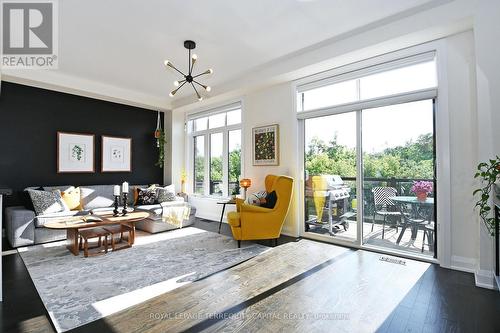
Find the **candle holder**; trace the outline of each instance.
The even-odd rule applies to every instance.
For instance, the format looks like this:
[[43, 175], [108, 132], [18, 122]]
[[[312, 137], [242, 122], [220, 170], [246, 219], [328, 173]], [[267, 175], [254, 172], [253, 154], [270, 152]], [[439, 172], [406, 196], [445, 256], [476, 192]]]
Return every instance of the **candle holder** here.
[[127, 215], [128, 211], [127, 209], [128, 193], [123, 193], [123, 205], [122, 214], [123, 216]]
[[114, 216], [118, 216], [120, 212], [119, 211], [118, 206], [119, 208], [119, 198], [120, 196], [115, 195], [114, 206], [113, 214]]

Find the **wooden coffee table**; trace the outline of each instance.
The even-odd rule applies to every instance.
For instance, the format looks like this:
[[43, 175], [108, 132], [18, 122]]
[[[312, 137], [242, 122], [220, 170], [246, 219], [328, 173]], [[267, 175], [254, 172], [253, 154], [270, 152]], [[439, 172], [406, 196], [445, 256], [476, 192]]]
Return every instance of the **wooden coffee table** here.
[[130, 235], [131, 239], [130, 244], [133, 245], [135, 240], [135, 223], [142, 221], [152, 216], [151, 212], [143, 211], [136, 211], [129, 213], [125, 216], [113, 216], [112, 211], [106, 211], [102, 212], [98, 212], [90, 216], [95, 216], [101, 217], [102, 221], [94, 222], [85, 221], [84, 218], [89, 217], [89, 216], [73, 217], [62, 218], [56, 221], [44, 224], [44, 227], [52, 229], [66, 229], [67, 235], [67, 249], [76, 256], [79, 256], [78, 239], [78, 230], [87, 228], [100, 227], [108, 225], [116, 225], [121, 224], [129, 226], [131, 229]]

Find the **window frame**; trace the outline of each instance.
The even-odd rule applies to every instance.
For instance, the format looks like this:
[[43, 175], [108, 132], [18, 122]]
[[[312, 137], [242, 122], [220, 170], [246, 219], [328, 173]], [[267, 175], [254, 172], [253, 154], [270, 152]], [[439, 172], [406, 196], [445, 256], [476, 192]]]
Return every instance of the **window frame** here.
[[[241, 101], [234, 103], [228, 104], [217, 108], [204, 111], [196, 112], [187, 115], [186, 120], [186, 128], [188, 147], [188, 167], [189, 165], [188, 180], [190, 177], [192, 181], [188, 181], [188, 189], [191, 194], [198, 197], [217, 198], [217, 199], [230, 197], [229, 188], [229, 131], [240, 130], [241, 136], [241, 156], [240, 160], [241, 166], [241, 174], [243, 174], [243, 141], [244, 137], [243, 128], [243, 104]], [[211, 134], [222, 133], [223, 137], [222, 164], [223, 170], [222, 189], [223, 187], [222, 196], [210, 194], [211, 137]], [[227, 115], [225, 118], [225, 125], [211, 129], [208, 122], [206, 130], [194, 131], [194, 120], [205, 117], [208, 117], [219, 114], [237, 110], [241, 110], [241, 121], [239, 124], [227, 125]], [[195, 168], [194, 147], [194, 138], [200, 136], [204, 136], [205, 161], [204, 162], [204, 187], [203, 194], [194, 193], [194, 184], [195, 180], [194, 175]]]
[[[392, 51], [350, 63], [345, 63], [336, 68], [298, 79], [292, 82], [291, 91], [293, 98], [293, 111], [296, 115], [299, 140], [299, 157], [297, 161], [297, 169], [300, 179], [296, 196], [299, 207], [303, 207], [305, 190], [303, 183], [305, 179], [304, 174], [304, 149], [303, 145], [304, 135], [304, 122], [306, 118], [345, 112], [374, 107], [377, 103], [370, 105], [349, 104], [308, 111], [299, 111], [298, 106], [300, 102], [298, 91], [306, 85], [321, 85], [319, 81], [329, 79], [342, 81], [352, 77], [356, 73], [376, 66], [385, 67], [384, 70], [391, 70], [390, 64], [395, 62], [418, 57], [423, 54], [431, 54], [435, 57], [437, 80], [437, 88], [409, 93], [405, 96], [394, 95], [389, 97], [399, 99], [399, 103], [389, 103], [396, 104], [435, 97], [435, 107], [440, 111], [436, 113], [435, 121], [436, 135], [435, 143], [437, 187], [439, 187], [439, 191], [436, 209], [438, 234], [437, 259], [418, 259], [439, 264], [443, 267], [451, 268], [451, 214], [450, 187], [451, 181], [449, 173], [450, 157], [450, 130], [449, 125], [450, 113], [447, 102], [448, 94], [447, 84], [448, 83], [446, 41], [439, 40], [399, 50]], [[298, 236], [305, 236], [305, 229], [303, 225], [304, 215], [303, 209], [298, 209]], [[336, 243], [343, 245], [362, 249], [367, 247], [360, 243], [361, 234], [356, 242], [348, 242], [337, 239]], [[326, 241], [322, 238], [308, 235], [309, 238]], [[414, 258], [411, 254], [400, 253], [404, 257]], [[386, 99], [386, 96], [379, 99]]]

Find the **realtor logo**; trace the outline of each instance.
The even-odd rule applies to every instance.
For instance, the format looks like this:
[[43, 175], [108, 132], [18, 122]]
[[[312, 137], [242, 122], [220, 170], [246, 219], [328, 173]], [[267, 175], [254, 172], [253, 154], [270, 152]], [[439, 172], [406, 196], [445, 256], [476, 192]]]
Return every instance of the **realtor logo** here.
[[56, 53], [57, 47], [57, 20], [56, 3], [52, 0], [41, 1], [31, 0], [30, 2], [24, 1], [2, 1], [2, 38], [2, 61], [1, 63], [3, 68], [57, 68], [57, 57]]

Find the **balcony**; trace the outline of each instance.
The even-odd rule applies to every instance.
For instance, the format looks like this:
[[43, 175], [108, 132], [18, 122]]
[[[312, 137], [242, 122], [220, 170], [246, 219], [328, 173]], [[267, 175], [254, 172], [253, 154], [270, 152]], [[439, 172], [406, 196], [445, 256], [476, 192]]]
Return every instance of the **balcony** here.
[[[432, 196], [424, 203], [417, 202], [415, 194], [410, 191], [414, 181], [433, 181], [432, 179], [384, 178], [365, 178], [363, 184], [364, 201], [363, 232], [363, 243], [369, 245], [431, 257], [435, 257], [434, 242], [435, 237], [434, 224], [435, 208]], [[337, 201], [334, 208], [328, 207], [328, 200], [325, 200], [321, 221], [318, 221], [317, 207], [318, 201], [315, 202], [311, 184], [306, 183], [306, 222], [306, 230], [310, 232], [353, 240], [357, 238], [357, 219], [359, 203], [356, 197], [356, 178], [350, 177], [341, 177], [350, 189], [350, 196], [344, 201]], [[396, 197], [406, 198], [406, 202], [395, 202], [387, 208], [388, 214], [384, 215], [376, 213], [381, 209], [376, 209], [373, 191], [373, 187], [391, 187], [396, 189]], [[329, 214], [334, 225], [333, 232], [330, 232]], [[318, 223], [309, 223], [314, 220]], [[383, 227], [385, 217], [385, 227]]]

